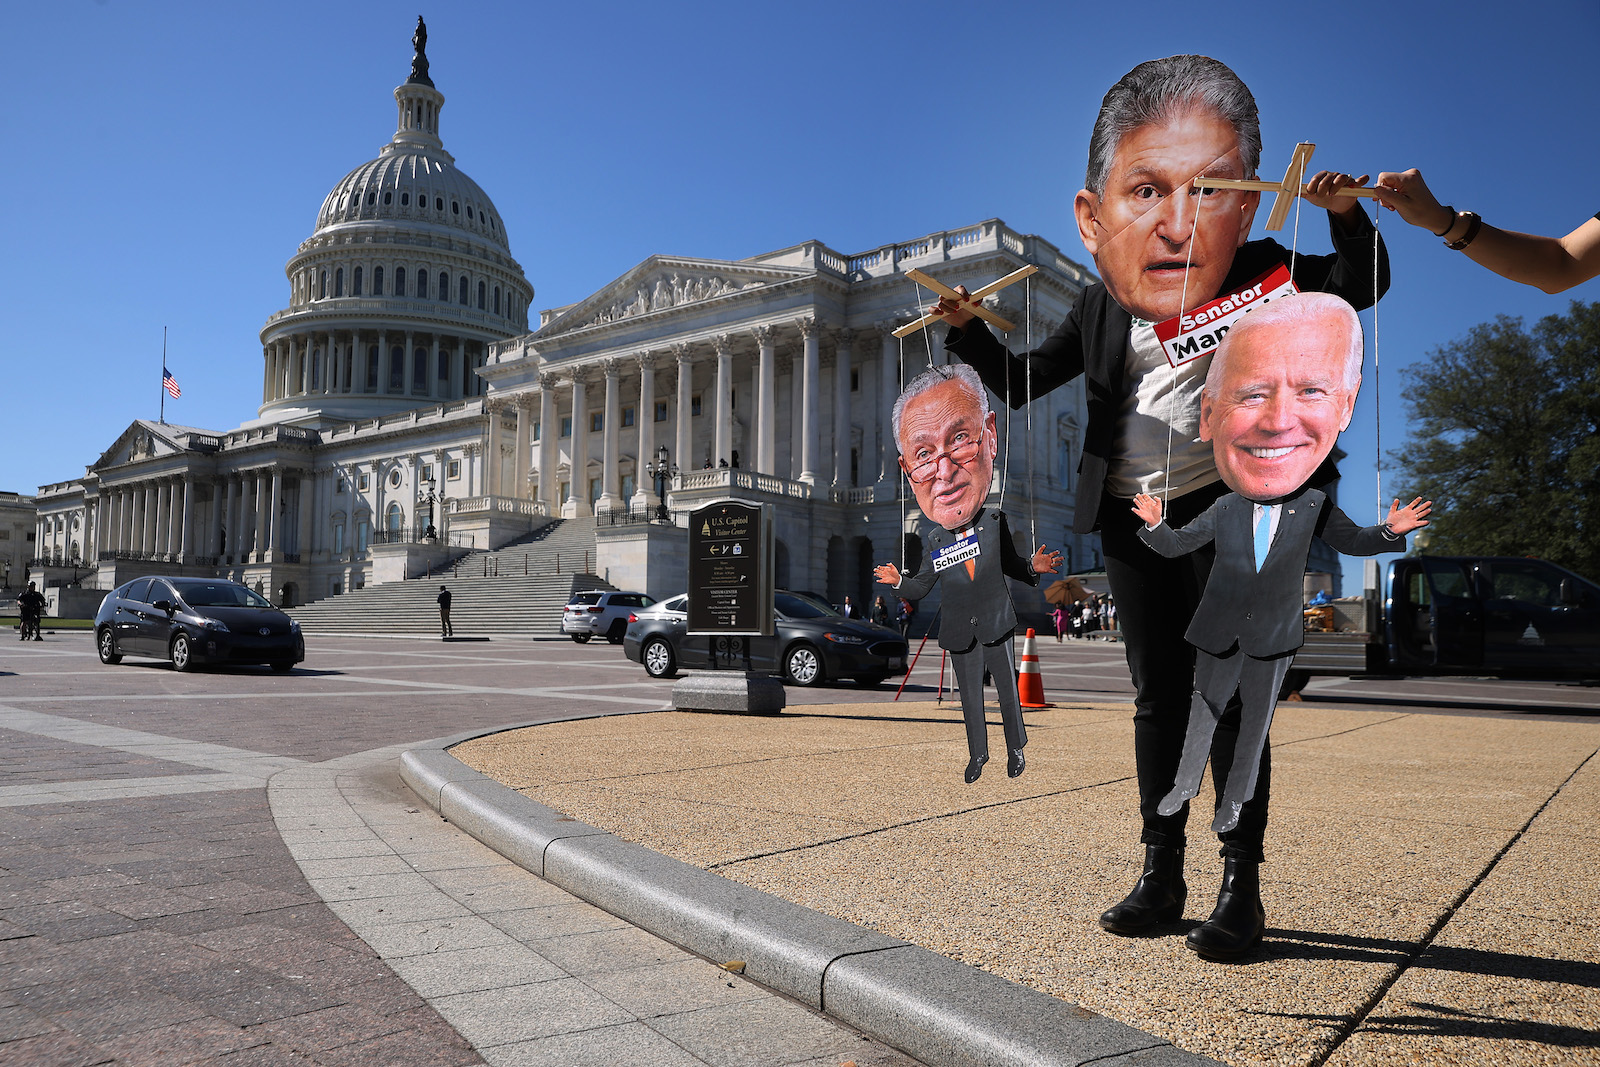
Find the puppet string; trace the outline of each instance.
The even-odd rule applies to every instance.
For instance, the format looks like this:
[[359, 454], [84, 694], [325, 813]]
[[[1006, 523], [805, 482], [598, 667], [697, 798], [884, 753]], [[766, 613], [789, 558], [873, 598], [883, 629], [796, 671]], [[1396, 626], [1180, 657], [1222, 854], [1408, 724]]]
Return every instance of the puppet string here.
[[1378, 219], [1381, 215], [1381, 208], [1374, 211], [1373, 228], [1373, 285], [1374, 297], [1372, 309], [1374, 421], [1375, 425], [1375, 469], [1378, 515], [1385, 515], [1382, 475], [1383, 454], [1381, 447], [1381, 366], [1379, 360], [1379, 281], [1381, 243], [1378, 228]]
[[[1294, 204], [1294, 227], [1291, 246], [1290, 279], [1292, 284], [1294, 280], [1297, 256], [1298, 240], [1298, 229], [1302, 196], [1296, 193]], [[1302, 155], [1297, 157], [1299, 168], [1295, 181], [1296, 190], [1302, 188], [1304, 183], [1304, 171], [1307, 160]]]
[[[1171, 476], [1171, 454], [1175, 420], [1180, 413], [1177, 409], [1177, 398], [1178, 376], [1173, 374], [1168, 392], [1167, 401], [1168, 414], [1166, 420], [1168, 429], [1165, 466], [1163, 473], [1162, 496], [1164, 514], [1170, 500]], [[1187, 307], [1187, 290], [1198, 223], [1198, 216], [1205, 200], [1203, 186], [1196, 203], [1187, 250], [1183, 285], [1180, 292], [1180, 303], [1178, 317], [1180, 331], [1183, 314]]]

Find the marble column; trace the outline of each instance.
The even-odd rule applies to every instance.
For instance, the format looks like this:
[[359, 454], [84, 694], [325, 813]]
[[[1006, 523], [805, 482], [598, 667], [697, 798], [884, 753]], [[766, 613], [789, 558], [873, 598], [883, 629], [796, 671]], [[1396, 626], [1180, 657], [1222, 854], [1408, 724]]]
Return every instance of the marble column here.
[[256, 471], [253, 482], [254, 517], [252, 531], [253, 558], [255, 562], [263, 562], [268, 559], [270, 528], [270, 484], [268, 471], [264, 468]]
[[275, 465], [271, 470], [270, 493], [267, 509], [268, 524], [267, 529], [267, 540], [268, 560], [275, 562], [281, 559], [283, 548], [282, 521], [284, 517], [282, 502], [283, 473], [281, 467]]
[[152, 555], [157, 552], [156, 527], [159, 515], [158, 487], [152, 483], [146, 483], [144, 490], [144, 501], [143, 524], [141, 535], [141, 551]]
[[619, 356], [606, 359], [604, 366], [604, 401], [602, 435], [602, 492], [596, 508], [604, 512], [622, 508], [619, 480], [620, 417], [620, 376], [624, 361]]
[[645, 465], [655, 462], [655, 366], [653, 358], [648, 354], [641, 354], [637, 358], [640, 374], [639, 398], [636, 417], [638, 436], [635, 463], [635, 493], [627, 505], [636, 510], [648, 508], [651, 501], [651, 488]]
[[230, 474], [223, 481], [224, 492], [222, 508], [218, 518], [217, 556], [221, 557], [225, 555], [234, 556], [238, 553], [239, 533], [236, 515], [237, 494], [235, 478]]
[[[437, 399], [439, 395], [439, 384], [438, 371], [440, 347], [440, 336], [435, 332], [432, 336], [429, 359], [429, 365], [427, 369], [428, 397]], [[446, 396], [448, 396], [448, 389], [446, 389]]]
[[588, 451], [588, 417], [586, 390], [587, 383], [584, 371], [574, 371], [572, 382], [572, 423], [569, 495], [563, 509], [563, 517], [574, 517], [590, 514], [587, 471]]
[[559, 496], [559, 427], [557, 381], [555, 374], [545, 373], [540, 376], [540, 422], [539, 499], [543, 502], [545, 514], [560, 515], [562, 502]]
[[531, 457], [531, 443], [530, 410], [533, 399], [530, 395], [523, 393], [512, 398], [516, 415], [514, 457], [512, 468], [513, 483], [510, 495], [517, 498], [525, 498], [528, 494], [528, 476]]
[[776, 402], [775, 351], [776, 329], [771, 326], [762, 326], [752, 330], [758, 345], [756, 432], [755, 469], [762, 474], [772, 475], [776, 473]]
[[692, 359], [688, 345], [681, 344], [672, 347], [677, 364], [678, 382], [677, 395], [676, 450], [675, 460], [679, 468], [686, 472], [698, 466], [692, 455], [692, 425], [693, 369]]
[[802, 401], [802, 447], [799, 480], [808, 485], [815, 485], [820, 446], [819, 406], [820, 392], [820, 325], [815, 319], [805, 319], [798, 323], [803, 338]]
[[852, 487], [851, 466], [852, 434], [851, 429], [851, 391], [853, 335], [848, 329], [839, 331], [835, 348], [834, 372], [835, 380], [833, 422], [833, 485], [837, 490]]
[[483, 405], [485, 416], [485, 428], [483, 470], [484, 494], [491, 497], [499, 495], [498, 474], [498, 463], [500, 428], [499, 414], [501, 401], [485, 398]]
[[902, 388], [899, 360], [899, 341], [892, 333], [897, 324], [891, 322], [878, 324], [881, 331], [879, 416], [878, 422], [879, 452], [879, 483], [883, 485], [899, 485], [898, 442], [894, 439], [892, 414]]
[[181, 562], [188, 562], [191, 557], [191, 526], [194, 515], [194, 482], [186, 476], [179, 484], [182, 501], [178, 514], [181, 522], [177, 551]]
[[716, 357], [715, 392], [715, 410], [713, 463], [718, 466], [731, 461], [733, 412], [732, 407], [733, 377], [731, 340], [727, 335], [719, 335], [713, 341]]

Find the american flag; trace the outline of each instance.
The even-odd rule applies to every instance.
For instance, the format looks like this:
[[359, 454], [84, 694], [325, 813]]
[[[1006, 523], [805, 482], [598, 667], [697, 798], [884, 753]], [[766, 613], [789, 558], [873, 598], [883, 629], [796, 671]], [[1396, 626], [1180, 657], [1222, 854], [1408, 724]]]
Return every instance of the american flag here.
[[181, 390], [176, 380], [171, 374], [169, 370], [163, 367], [163, 386], [168, 394], [174, 398], [179, 398], [181, 395]]

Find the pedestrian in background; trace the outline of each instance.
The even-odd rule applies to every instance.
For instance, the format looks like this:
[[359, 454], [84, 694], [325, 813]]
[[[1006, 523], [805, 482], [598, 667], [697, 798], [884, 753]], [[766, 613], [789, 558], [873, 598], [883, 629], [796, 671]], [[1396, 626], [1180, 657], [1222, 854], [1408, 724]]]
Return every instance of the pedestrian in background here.
[[449, 637], [454, 635], [450, 617], [452, 595], [445, 585], [441, 585], [437, 601], [439, 607], [441, 626], [441, 637]]

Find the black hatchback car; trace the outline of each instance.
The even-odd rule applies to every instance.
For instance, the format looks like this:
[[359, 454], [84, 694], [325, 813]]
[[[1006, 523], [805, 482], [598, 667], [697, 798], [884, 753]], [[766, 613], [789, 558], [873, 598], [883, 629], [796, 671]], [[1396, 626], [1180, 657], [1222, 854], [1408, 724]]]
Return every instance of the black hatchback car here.
[[[775, 594], [776, 636], [751, 638], [751, 664], [755, 671], [782, 676], [788, 683], [806, 686], [819, 685], [829, 679], [852, 677], [862, 686], [876, 686], [891, 675], [905, 672], [907, 643], [897, 631], [861, 620], [845, 618], [829, 605], [801, 594], [779, 591]], [[622, 641], [627, 658], [642, 664], [652, 678], [670, 677], [680, 668], [710, 667], [712, 638], [686, 634], [687, 594], [677, 595], [633, 615]]]
[[95, 634], [100, 661], [115, 665], [126, 655], [169, 659], [179, 672], [210, 664], [268, 664], [276, 671], [287, 671], [305, 658], [305, 648], [299, 625], [250, 588], [226, 579], [170, 577], [139, 577], [106, 595], [95, 617]]

